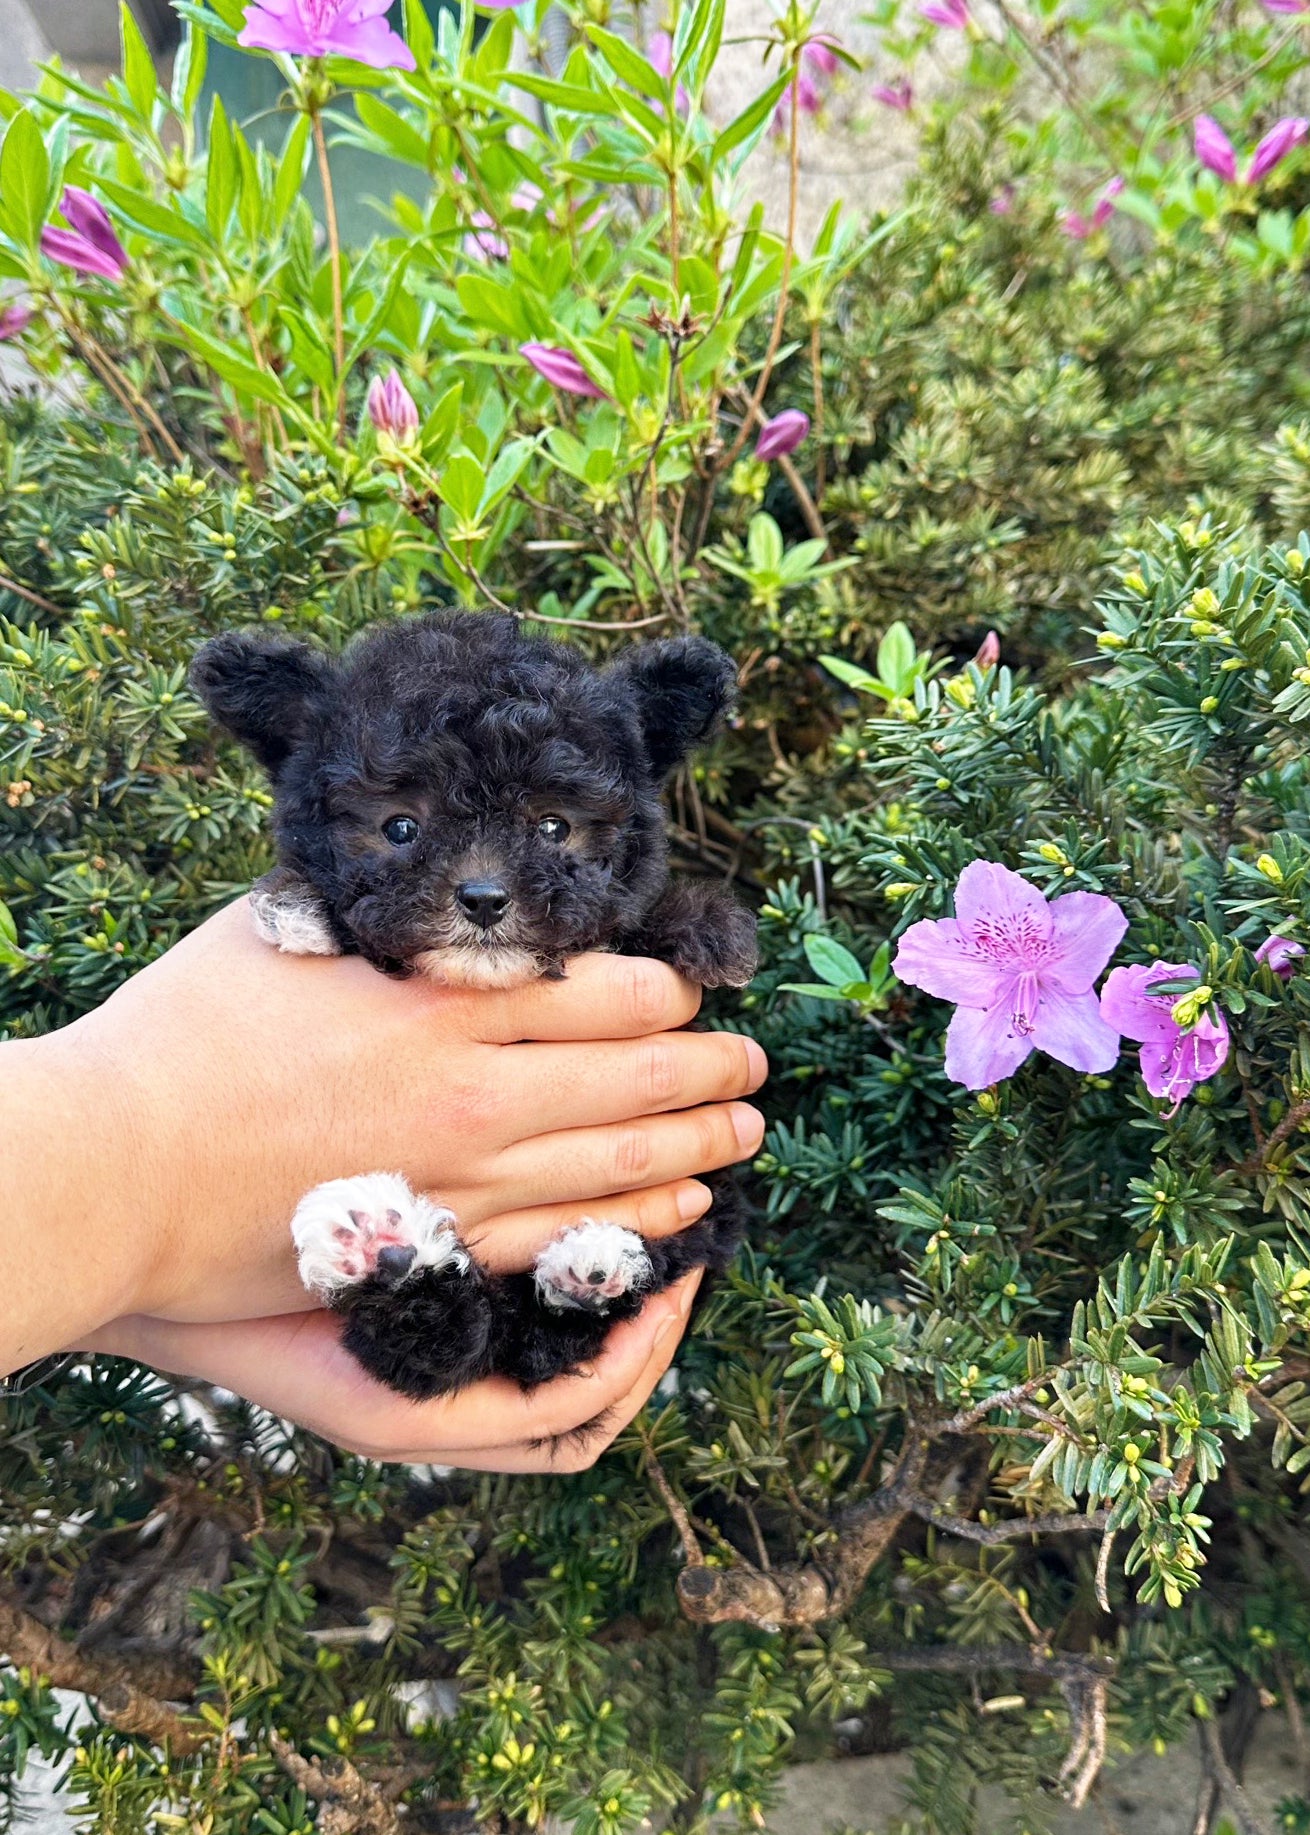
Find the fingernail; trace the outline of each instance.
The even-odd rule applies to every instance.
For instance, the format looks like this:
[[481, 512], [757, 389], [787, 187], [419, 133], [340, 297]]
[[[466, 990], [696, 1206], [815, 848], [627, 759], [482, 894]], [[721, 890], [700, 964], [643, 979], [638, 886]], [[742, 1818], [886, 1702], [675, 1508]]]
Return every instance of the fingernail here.
[[676, 1330], [680, 1330], [683, 1323], [683, 1315], [679, 1313], [669, 1316], [660, 1324], [655, 1333], [652, 1342], [652, 1350], [657, 1348], [668, 1339], [669, 1335]]
[[732, 1120], [734, 1132], [739, 1145], [747, 1152], [753, 1153], [760, 1144], [762, 1129], [762, 1118], [757, 1110], [744, 1103], [732, 1104]]
[[747, 1054], [749, 1065], [749, 1090], [753, 1092], [761, 1087], [768, 1075], [768, 1061], [765, 1052], [755, 1040], [747, 1038], [746, 1043]]
[[696, 1181], [687, 1181], [679, 1186], [676, 1196], [676, 1208], [678, 1216], [685, 1221], [691, 1221], [703, 1215], [712, 1202], [712, 1194], [706, 1186]]
[[694, 1279], [690, 1279], [680, 1294], [678, 1302], [680, 1320], [685, 1321], [692, 1309], [701, 1283], [701, 1274], [697, 1273]]

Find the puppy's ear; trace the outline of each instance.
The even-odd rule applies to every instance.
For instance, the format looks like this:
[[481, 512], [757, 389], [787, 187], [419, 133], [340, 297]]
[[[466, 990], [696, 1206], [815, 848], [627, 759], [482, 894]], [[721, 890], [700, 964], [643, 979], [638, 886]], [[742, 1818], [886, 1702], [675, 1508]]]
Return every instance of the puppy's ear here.
[[702, 637], [690, 636], [637, 645], [612, 666], [608, 673], [626, 684], [634, 700], [643, 738], [655, 775], [662, 780], [690, 750], [707, 737], [735, 701], [736, 669], [730, 657], [720, 648]]
[[210, 640], [195, 654], [189, 673], [189, 684], [215, 720], [249, 748], [268, 771], [274, 774], [304, 737], [315, 714], [326, 705], [334, 666], [327, 656], [302, 643], [249, 632], [229, 632]]

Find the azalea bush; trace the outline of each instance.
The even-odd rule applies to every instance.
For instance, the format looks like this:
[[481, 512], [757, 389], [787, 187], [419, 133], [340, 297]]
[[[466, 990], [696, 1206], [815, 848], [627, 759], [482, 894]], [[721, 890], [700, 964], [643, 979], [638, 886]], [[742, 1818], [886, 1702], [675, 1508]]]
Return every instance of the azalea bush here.
[[[1246, 1812], [1233, 1790], [1255, 1720], [1278, 1715], [1305, 1769], [1310, 1637], [1302, 1487], [1310, 1470], [1307, 937], [1310, 491], [1306, 299], [1295, 258], [1250, 259], [1251, 222], [1302, 183], [1297, 15], [1205, 13], [1216, 55], [1160, 77], [1188, 117], [1128, 158], [1162, 6], [1123, 52], [1095, 7], [1025, 32], [1049, 61], [1085, 19], [1115, 158], [1087, 153], [1083, 103], [1058, 117], [978, 38], [899, 211], [873, 221], [834, 211], [811, 240], [738, 204], [739, 163], [772, 134], [796, 172], [805, 112], [858, 75], [820, 21], [793, 8], [770, 31], [757, 95], [737, 119], [708, 119], [704, 95], [725, 22], [714, 0], [641, 23], [578, 12], [563, 62], [546, 54], [538, 9], [428, 14], [296, 0], [196, 2], [165, 93], [126, 14], [122, 76], [99, 90], [51, 70], [34, 97], [0, 99], [0, 333], [28, 367], [0, 404], [0, 1014], [10, 1036], [44, 1031], [81, 1013], [268, 866], [267, 785], [189, 696], [185, 668], [204, 636], [261, 620], [336, 646], [370, 622], [431, 603], [502, 605], [603, 655], [652, 633], [701, 628], [740, 658], [740, 713], [670, 796], [674, 847], [684, 870], [733, 874], [759, 907], [765, 963], [754, 986], [710, 1016], [759, 1035], [774, 1064], [748, 1251], [701, 1316], [657, 1402], [592, 1473], [551, 1483], [370, 1466], [243, 1405], [110, 1359], [30, 1371], [3, 1405], [0, 1498], [0, 1784], [16, 1817], [36, 1754], [53, 1763], [88, 1829], [491, 1829], [761, 1826], [786, 1763], [839, 1749], [908, 1748], [914, 1775], [878, 1834], [970, 1835], [989, 1785], [1036, 1831], [1126, 1752], [1195, 1746], [1204, 1766], [1201, 1829]], [[286, 97], [258, 143], [206, 88], [212, 42], [275, 60]], [[342, 246], [332, 185], [347, 145], [408, 168], [366, 246]], [[1169, 186], [1212, 184], [1218, 235], [1168, 209]], [[874, 80], [914, 86], [888, 14]], [[908, 37], [983, 29], [942, 5]]]

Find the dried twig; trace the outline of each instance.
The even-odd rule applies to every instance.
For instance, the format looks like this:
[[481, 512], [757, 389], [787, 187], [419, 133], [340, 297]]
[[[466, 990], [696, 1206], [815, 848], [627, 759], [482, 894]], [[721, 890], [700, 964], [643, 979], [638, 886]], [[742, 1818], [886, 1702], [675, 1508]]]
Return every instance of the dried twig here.
[[269, 1734], [269, 1746], [285, 1774], [321, 1806], [314, 1825], [320, 1835], [401, 1835], [403, 1825], [395, 1803], [403, 1792], [430, 1772], [430, 1766], [397, 1767], [383, 1782], [366, 1779], [345, 1757], [333, 1763], [317, 1759], [307, 1760], [276, 1732]]
[[161, 1662], [158, 1658], [138, 1666], [103, 1653], [90, 1657], [20, 1606], [0, 1601], [0, 1648], [14, 1666], [27, 1666], [48, 1679], [53, 1686], [87, 1694], [96, 1700], [103, 1718], [118, 1730], [168, 1747], [175, 1756], [190, 1755], [211, 1736], [202, 1728], [188, 1724], [163, 1695], [191, 1696], [197, 1674], [190, 1665]]
[[1102, 1532], [1110, 1516], [1106, 1510], [1086, 1514], [1060, 1513], [1011, 1519], [991, 1525], [984, 1525], [951, 1514], [925, 1496], [911, 1495], [904, 1501], [909, 1512], [948, 1534], [984, 1545], [998, 1545], [1036, 1535]]
[[[1218, 1724], [1214, 1719], [1203, 1719], [1198, 1722], [1205, 1770], [1228, 1801], [1242, 1835], [1268, 1835], [1268, 1830], [1256, 1813], [1247, 1793], [1233, 1771], [1223, 1747]], [[1207, 1827], [1200, 1835], [1208, 1835], [1208, 1815]]]

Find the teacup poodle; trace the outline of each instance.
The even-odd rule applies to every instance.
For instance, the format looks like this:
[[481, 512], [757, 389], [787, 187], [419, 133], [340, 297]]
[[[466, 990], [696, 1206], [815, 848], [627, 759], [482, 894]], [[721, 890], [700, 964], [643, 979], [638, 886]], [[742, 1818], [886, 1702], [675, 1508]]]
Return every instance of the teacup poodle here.
[[[390, 622], [363, 635], [340, 657], [263, 633], [227, 633], [204, 645], [192, 663], [191, 685], [215, 719], [253, 752], [272, 777], [278, 866], [253, 888], [251, 903], [261, 935], [289, 954], [358, 954], [390, 974], [420, 973], [452, 985], [493, 990], [563, 973], [568, 957], [599, 947], [658, 957], [705, 987], [746, 985], [756, 968], [754, 919], [717, 884], [670, 881], [660, 785], [731, 706], [736, 672], [725, 653], [698, 636], [637, 645], [601, 669], [574, 646], [526, 635], [510, 615], [438, 613]], [[595, 1357], [612, 1322], [635, 1316], [644, 1299], [695, 1267], [722, 1270], [740, 1241], [740, 1204], [730, 1183], [720, 1184], [711, 1213], [681, 1233], [650, 1243], [617, 1225], [587, 1219], [545, 1247], [529, 1275], [494, 1276], [461, 1243], [452, 1213], [385, 1172], [322, 1184], [303, 1199], [291, 1224], [303, 1280], [345, 1318], [343, 1342], [373, 1376], [417, 1400], [453, 1391], [495, 1372], [532, 1388]]]

